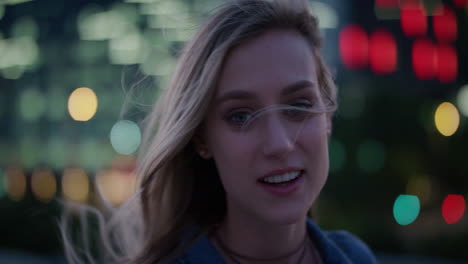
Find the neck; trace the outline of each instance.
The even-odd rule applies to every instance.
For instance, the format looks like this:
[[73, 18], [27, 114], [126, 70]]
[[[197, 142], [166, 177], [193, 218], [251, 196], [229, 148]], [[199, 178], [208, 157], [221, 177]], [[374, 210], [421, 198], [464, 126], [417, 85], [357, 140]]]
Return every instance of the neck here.
[[[218, 238], [222, 240], [226, 247], [233, 251], [243, 255], [258, 259], [271, 259], [276, 257], [287, 256], [294, 252], [301, 252], [300, 248], [304, 245], [304, 239], [306, 236], [306, 216], [302, 217], [295, 222], [285, 224], [268, 222], [257, 219], [253, 216], [231, 215], [228, 213], [225, 219], [218, 228], [217, 233]], [[277, 261], [284, 263], [285, 259]]]

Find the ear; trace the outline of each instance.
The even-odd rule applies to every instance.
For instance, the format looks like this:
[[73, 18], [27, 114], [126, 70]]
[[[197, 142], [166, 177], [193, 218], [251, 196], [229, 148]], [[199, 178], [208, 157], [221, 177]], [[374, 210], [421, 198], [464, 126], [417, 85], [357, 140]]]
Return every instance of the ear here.
[[211, 156], [212, 156], [206, 143], [202, 136], [200, 134], [196, 133], [193, 138], [192, 141], [193, 144], [196, 151], [202, 158], [207, 159], [211, 158]]

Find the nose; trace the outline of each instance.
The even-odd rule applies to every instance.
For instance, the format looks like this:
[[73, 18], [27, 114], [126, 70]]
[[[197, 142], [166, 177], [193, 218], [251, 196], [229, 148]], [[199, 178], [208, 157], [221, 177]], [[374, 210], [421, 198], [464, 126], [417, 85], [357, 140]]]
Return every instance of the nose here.
[[280, 119], [277, 115], [273, 114], [274, 115], [268, 115], [268, 117], [265, 117], [264, 124], [262, 139], [263, 153], [266, 156], [270, 158], [280, 158], [291, 152], [294, 148], [295, 143], [289, 134], [287, 128], [282, 123]]

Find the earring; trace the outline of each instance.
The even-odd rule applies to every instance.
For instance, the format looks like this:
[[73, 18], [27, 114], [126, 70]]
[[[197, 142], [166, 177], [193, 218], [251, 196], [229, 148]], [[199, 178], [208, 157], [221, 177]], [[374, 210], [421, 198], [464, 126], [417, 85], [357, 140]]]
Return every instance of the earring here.
[[199, 155], [203, 158], [206, 158], [204, 159], [208, 158], [208, 151], [204, 149], [203, 149], [199, 151]]

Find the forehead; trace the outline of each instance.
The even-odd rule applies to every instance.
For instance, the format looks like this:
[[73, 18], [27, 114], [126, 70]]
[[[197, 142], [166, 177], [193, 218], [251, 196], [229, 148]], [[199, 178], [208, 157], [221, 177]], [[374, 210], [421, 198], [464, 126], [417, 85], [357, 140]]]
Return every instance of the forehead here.
[[298, 81], [307, 80], [317, 85], [317, 80], [315, 68], [315, 62], [310, 45], [304, 37], [294, 30], [282, 29], [275, 29], [268, 31], [253, 39], [247, 41], [234, 48], [228, 55], [225, 61], [223, 69], [220, 76], [218, 88], [216, 93], [219, 95], [229, 91], [238, 89], [261, 93], [269, 93]]

